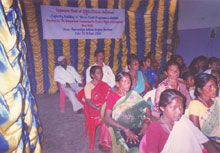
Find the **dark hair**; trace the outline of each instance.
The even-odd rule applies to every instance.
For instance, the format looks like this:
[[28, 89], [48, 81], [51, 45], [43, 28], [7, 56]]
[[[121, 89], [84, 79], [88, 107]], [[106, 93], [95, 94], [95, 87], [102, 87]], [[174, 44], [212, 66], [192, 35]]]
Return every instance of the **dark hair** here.
[[121, 73], [117, 73], [115, 77], [115, 81], [119, 83], [124, 76], [125, 78], [126, 74], [129, 78], [131, 82], [131, 85], [129, 91], [131, 89], [132, 85], [132, 80], [131, 75], [127, 72], [119, 72]]
[[169, 66], [173, 65], [177, 65], [180, 72], [180, 66], [178, 62], [177, 64], [177, 62], [173, 60], [169, 60], [165, 65], [164, 69], [167, 73]]
[[100, 50], [96, 50], [94, 54], [94, 55], [96, 58], [99, 53], [103, 53], [104, 55], [104, 51]]
[[201, 95], [200, 94], [198, 90], [199, 89], [201, 89], [207, 84], [208, 80], [209, 82], [212, 78], [215, 82], [217, 86], [217, 81], [216, 77], [213, 76], [213, 75], [205, 73], [202, 73], [198, 75], [195, 79], [195, 89], [194, 94], [196, 97]]
[[198, 62], [201, 61], [207, 62], [207, 58], [204, 56], [198, 56], [197, 58]]
[[210, 57], [208, 60], [208, 64], [211, 65], [214, 63], [218, 63], [219, 65], [219, 59], [216, 57]]
[[182, 75], [182, 79], [186, 81], [188, 78], [188, 77], [193, 76], [194, 78], [194, 74], [192, 72], [188, 71], [186, 73], [185, 71]]
[[120, 82], [121, 79], [127, 75], [128, 75], [131, 82], [131, 79], [132, 81], [131, 76], [129, 73], [125, 72], [119, 72], [121, 73], [117, 73], [115, 77], [115, 81], [118, 82]]
[[152, 59], [148, 56], [145, 56], [140, 62], [140, 66], [144, 67], [142, 66], [144, 66], [144, 62], [146, 62], [148, 58], [149, 59], [151, 60]]
[[100, 69], [102, 72], [102, 68], [100, 66], [96, 65], [94, 66], [92, 66], [90, 70], [90, 76], [93, 80], [92, 74], [93, 75], [97, 69]]
[[137, 56], [134, 54], [130, 54], [127, 59], [127, 65], [130, 65], [133, 60], [138, 60]]
[[146, 55], [150, 57], [152, 54], [155, 55], [155, 52], [151, 52], [153, 51], [150, 52]]
[[[182, 99], [184, 111], [185, 109], [186, 103], [186, 99], [184, 95], [180, 92], [175, 89], [168, 89], [164, 91], [163, 91], [160, 96], [159, 104], [159, 108], [162, 107], [164, 108], [168, 105], [172, 103], [172, 99], [173, 100], [178, 97]], [[161, 109], [160, 111], [162, 112]]]

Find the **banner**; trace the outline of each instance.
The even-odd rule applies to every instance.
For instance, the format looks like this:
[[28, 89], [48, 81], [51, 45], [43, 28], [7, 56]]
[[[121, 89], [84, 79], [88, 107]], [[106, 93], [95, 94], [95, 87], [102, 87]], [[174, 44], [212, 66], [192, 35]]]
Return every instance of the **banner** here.
[[41, 13], [43, 29], [43, 39], [93, 39], [116, 38], [121, 38], [124, 27], [125, 19], [125, 9], [91, 9], [85, 8], [65, 7], [55, 6], [41, 5]]

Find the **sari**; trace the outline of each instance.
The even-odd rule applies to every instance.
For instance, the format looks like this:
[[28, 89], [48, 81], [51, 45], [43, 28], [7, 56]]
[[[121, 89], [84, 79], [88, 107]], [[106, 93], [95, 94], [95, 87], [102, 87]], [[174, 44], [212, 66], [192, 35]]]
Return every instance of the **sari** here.
[[[111, 147], [111, 137], [107, 126], [103, 123], [101, 118], [101, 114], [100, 110], [97, 110], [90, 107], [88, 107], [90, 117], [93, 119], [94, 119], [94, 124], [100, 125], [99, 130], [99, 145], [107, 149], [110, 149]], [[105, 82], [101, 81], [92, 89], [91, 94], [91, 99], [92, 103], [101, 108], [102, 106], [106, 101], [108, 95], [111, 89], [110, 88]]]
[[209, 141], [207, 137], [190, 121], [187, 117], [183, 115], [179, 121], [175, 122], [174, 126], [163, 149], [161, 153], [176, 153], [180, 152], [189, 153], [201, 153], [205, 152], [204, 148], [202, 144], [203, 144]]
[[[119, 123], [124, 126], [128, 128], [135, 133], [134, 131], [139, 132], [141, 131], [137, 131], [137, 129], [141, 129], [143, 124], [146, 117], [146, 108], [148, 105], [146, 101], [144, 101], [142, 97], [135, 91], [130, 91], [126, 96], [122, 97], [117, 101], [112, 110], [112, 118]], [[114, 131], [117, 143], [124, 147], [125, 151], [131, 153], [131, 152], [134, 153], [138, 152], [139, 148], [140, 147], [135, 147], [129, 148], [128, 144], [126, 144], [126, 139], [123, 135], [120, 129], [116, 128], [114, 128]]]
[[206, 111], [200, 118], [200, 127], [202, 132], [210, 139], [216, 141], [220, 143], [220, 98], [214, 98], [213, 101], [214, 102], [212, 106], [209, 109], [208, 107]]
[[135, 83], [131, 83], [133, 84], [131, 88], [133, 90], [139, 93], [143, 93], [145, 90], [145, 83], [144, 76], [142, 72], [143, 71], [137, 71], [138, 75], [138, 77], [136, 81], [134, 80], [131, 81]]

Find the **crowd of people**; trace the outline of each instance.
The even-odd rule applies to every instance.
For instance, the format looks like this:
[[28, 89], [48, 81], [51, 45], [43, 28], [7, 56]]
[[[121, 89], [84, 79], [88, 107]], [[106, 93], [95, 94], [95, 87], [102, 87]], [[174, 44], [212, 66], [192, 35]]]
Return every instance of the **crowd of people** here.
[[[164, 67], [164, 72], [162, 72], [160, 65], [155, 59], [155, 53], [151, 52], [141, 60], [134, 54], [129, 55], [127, 59], [127, 65], [124, 72], [120, 72], [115, 75], [109, 66], [104, 64], [104, 51], [95, 51], [95, 64], [87, 68], [86, 73], [86, 78], [83, 86], [81, 78], [73, 66], [67, 66], [66, 57], [62, 56], [58, 58], [60, 65], [55, 68], [54, 75], [54, 80], [60, 83], [62, 88], [73, 105], [73, 111], [78, 113], [83, 107], [76, 99], [77, 94], [83, 87], [85, 92], [85, 102], [89, 109], [89, 113], [100, 122], [99, 135], [99, 148], [107, 152], [114, 151], [116, 147], [120, 147], [120, 152], [135, 153], [135, 152], [146, 153], [157, 153], [161, 152], [166, 153], [180, 152], [195, 153], [216, 153], [220, 151], [220, 94], [219, 90], [220, 82], [220, 59], [216, 57], [207, 58], [203, 56], [195, 57], [187, 68], [181, 55], [172, 55], [169, 61], [167, 61]], [[152, 90], [156, 90], [155, 95], [155, 100], [149, 99], [145, 100], [143, 95]], [[116, 138], [117, 146], [112, 144], [112, 134]], [[101, 109], [105, 103], [104, 117], [101, 117]], [[113, 132], [109, 132], [109, 127], [113, 128]]]

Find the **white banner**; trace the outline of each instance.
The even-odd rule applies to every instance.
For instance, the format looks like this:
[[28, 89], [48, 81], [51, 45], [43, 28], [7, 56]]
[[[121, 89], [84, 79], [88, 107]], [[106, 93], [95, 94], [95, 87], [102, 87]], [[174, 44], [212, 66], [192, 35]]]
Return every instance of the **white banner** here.
[[65, 7], [55, 6], [41, 5], [41, 11], [43, 30], [43, 39], [92, 39], [115, 38], [121, 38], [124, 29], [125, 19], [125, 13], [124, 9], [91, 9], [85, 8]]

